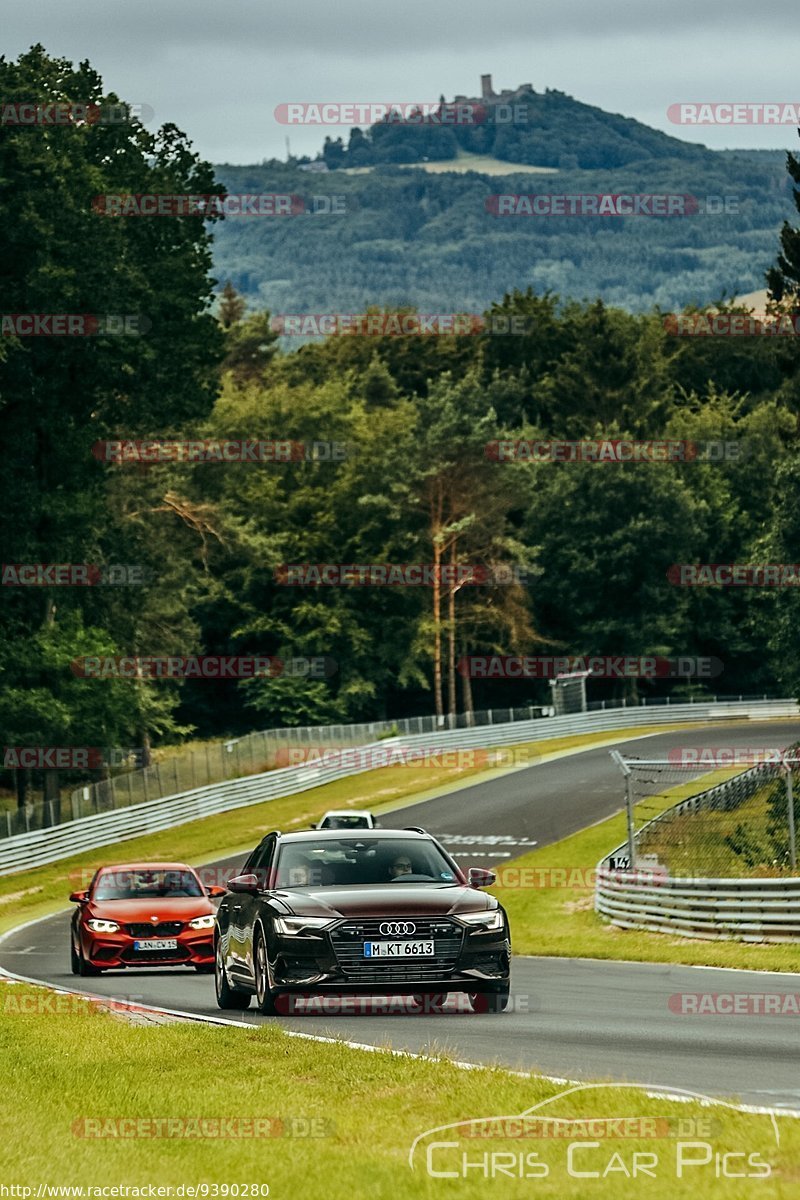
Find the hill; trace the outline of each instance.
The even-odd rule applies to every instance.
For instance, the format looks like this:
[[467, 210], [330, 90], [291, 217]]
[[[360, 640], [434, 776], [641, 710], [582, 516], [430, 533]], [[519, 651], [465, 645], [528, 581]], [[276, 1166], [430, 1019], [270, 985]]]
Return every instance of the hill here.
[[480, 97], [456, 96], [452, 102], [442, 101], [430, 110], [392, 111], [366, 129], [352, 128], [348, 139], [327, 137], [318, 158], [330, 168], [441, 161], [457, 158], [459, 151], [481, 155], [512, 163], [568, 169], [611, 169], [647, 160], [678, 159], [697, 163], [710, 153], [704, 146], [682, 141], [631, 118], [583, 103], [556, 88], [537, 93], [530, 84], [495, 94], [489, 75], [483, 77]]
[[[764, 286], [764, 272], [774, 261], [781, 222], [796, 217], [782, 152], [737, 153], [704, 151], [690, 162], [682, 157], [644, 160], [613, 170], [561, 169], [547, 176], [516, 173], [499, 178], [479, 171], [430, 173], [400, 165], [377, 165], [364, 175], [337, 170], [316, 174], [277, 161], [256, 166], [217, 166], [216, 173], [231, 192], [287, 192], [303, 196], [310, 211], [290, 219], [229, 218], [215, 226], [215, 272], [221, 282], [230, 278], [252, 306], [278, 312], [361, 312], [369, 305], [411, 305], [428, 312], [481, 311], [512, 288], [554, 291], [565, 297], [602, 299], [635, 312], [658, 305], [667, 310], [758, 290]], [[537, 193], [689, 194], [698, 200], [697, 210], [681, 217], [605, 216], [498, 217], [491, 210], [493, 195]]]

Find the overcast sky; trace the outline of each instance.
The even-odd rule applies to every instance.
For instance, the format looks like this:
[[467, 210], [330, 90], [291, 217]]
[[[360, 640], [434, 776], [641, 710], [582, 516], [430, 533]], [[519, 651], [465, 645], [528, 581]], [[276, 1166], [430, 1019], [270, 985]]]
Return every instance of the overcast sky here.
[[12, 59], [38, 40], [53, 55], [91, 62], [111, 89], [128, 101], [149, 104], [157, 114], [149, 127], [171, 120], [187, 132], [200, 154], [214, 162], [251, 163], [284, 156], [287, 131], [293, 153], [316, 153], [325, 134], [319, 129], [280, 126], [274, 119], [274, 107], [286, 101], [434, 101], [443, 93], [477, 95], [480, 74], [492, 73], [495, 90], [530, 81], [537, 91], [552, 86], [608, 110], [631, 116], [674, 135], [714, 147], [799, 148], [795, 129], [758, 126], [686, 128], [669, 123], [666, 108], [677, 101], [764, 101], [800, 103], [797, 69], [800, 46], [797, 0], [774, 0], [761, 7], [748, 0], [669, 0], [479, 0], [406, 0], [394, 6], [360, 0], [139, 0], [132, 5], [101, 0], [38, 0], [27, 5], [4, 5], [1, 50]]

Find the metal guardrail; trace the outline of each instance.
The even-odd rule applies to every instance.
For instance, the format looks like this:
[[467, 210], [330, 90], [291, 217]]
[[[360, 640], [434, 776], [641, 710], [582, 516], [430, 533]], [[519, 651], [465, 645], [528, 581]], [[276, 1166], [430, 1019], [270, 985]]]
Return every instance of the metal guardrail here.
[[[553, 711], [547, 706], [529, 705], [512, 708], [481, 710], [470, 713], [431, 715], [342, 725], [295, 727], [262, 730], [184, 750], [176, 746], [171, 757], [154, 761], [149, 767], [111, 771], [108, 777], [74, 788], [67, 799], [45, 800], [0, 812], [0, 839], [42, 830], [61, 823], [159, 799], [288, 765], [286, 756], [299, 746], [340, 748], [367, 745], [382, 737], [410, 735], [543, 718]], [[124, 762], [125, 750], [119, 750], [120, 762]], [[128, 757], [135, 758], [137, 752], [130, 751]]]
[[655, 873], [651, 883], [646, 883], [646, 872], [637, 872], [638, 879], [625, 882], [625, 872], [611, 872], [598, 866], [595, 909], [617, 926], [700, 939], [782, 943], [800, 939], [800, 878], [762, 879], [662, 879]]
[[[176, 747], [170, 757], [138, 769], [111, 770], [108, 777], [74, 788], [66, 802], [43, 801], [5, 812], [5, 827], [0, 813], [0, 838], [42, 829], [58, 823], [172, 795], [287, 765], [286, 752], [303, 745], [342, 747], [372, 744], [377, 739], [394, 736], [409, 736], [538, 719], [555, 715], [552, 706], [529, 705], [436, 716], [430, 715], [338, 725], [279, 728], [257, 731], [192, 748]], [[636, 706], [623, 699], [588, 703], [588, 711], [603, 711]], [[671, 706], [671, 696], [642, 698], [638, 706]], [[705, 698], [707, 700], [764, 700], [766, 696], [737, 696]]]
[[[611, 869], [611, 859], [628, 855], [628, 843], [622, 843], [598, 863], [595, 893], [595, 911], [619, 927], [708, 940], [735, 940], [760, 943], [786, 943], [800, 940], [800, 877], [727, 878], [670, 876], [662, 867], [631, 863], [632, 870]], [[764, 783], [763, 768], [755, 767], [712, 788], [680, 802], [644, 825], [637, 836], [661, 822], [678, 815], [729, 805], [732, 785], [751, 784], [753, 792]]]
[[[295, 794], [375, 768], [368, 759], [362, 767], [343, 764], [284, 768], [179, 793], [175, 795], [82, 818], [0, 841], [0, 875], [15, 873], [93, 849], [173, 827], [214, 814]], [[533, 740], [550, 740], [576, 734], [616, 730], [632, 726], [713, 721], [740, 718], [772, 718], [800, 716], [800, 708], [795, 700], [777, 700], [762, 702], [735, 702], [676, 705], [644, 710], [638, 707], [429, 733], [374, 742], [376, 751], [406, 746], [463, 748], [518, 745]]]

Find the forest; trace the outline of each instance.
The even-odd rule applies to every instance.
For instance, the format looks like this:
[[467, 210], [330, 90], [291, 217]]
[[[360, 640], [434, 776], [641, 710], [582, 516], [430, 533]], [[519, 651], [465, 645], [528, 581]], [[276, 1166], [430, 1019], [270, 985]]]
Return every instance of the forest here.
[[[234, 220], [102, 218], [92, 208], [92, 197], [119, 192], [224, 195], [226, 185], [173, 125], [152, 133], [132, 124], [1, 133], [0, 202], [8, 219], [10, 188], [17, 195], [12, 219], [1, 223], [4, 313], [139, 314], [146, 322], [96, 322], [89, 337], [28, 337], [18, 331], [0, 339], [0, 423], [5, 450], [0, 724], [6, 745], [146, 745], [290, 724], [311, 724], [549, 701], [547, 679], [468, 679], [457, 663], [474, 654], [707, 656], [723, 664], [717, 679], [591, 681], [592, 697], [798, 692], [797, 597], [792, 587], [681, 586], [680, 564], [793, 563], [800, 541], [799, 387], [797, 338], [679, 336], [661, 311], [633, 312], [596, 296], [577, 300], [548, 289], [499, 284], [502, 267], [493, 261], [483, 328], [463, 335], [333, 335], [289, 348], [273, 327], [275, 311], [301, 311], [313, 299], [288, 277], [285, 308], [263, 305], [238, 277], [215, 274], [214, 247]], [[80, 662], [158, 656], [259, 656], [324, 664], [320, 671], [285, 670], [236, 679], [93, 677]], [[497, 454], [498, 443], [612, 440], [674, 441], [702, 449], [678, 458], [631, 461], [542, 460]], [[88, 64], [73, 69], [36, 48], [17, 63], [0, 63], [2, 94], [14, 97], [45, 85], [65, 97], [117, 103]], [[435, 564], [440, 584], [388, 586], [287, 582], [287, 568], [299, 564]], [[775, 301], [791, 308], [800, 288], [800, 234], [790, 224], [773, 235], [766, 264]], [[340, 238], [338, 256], [360, 280], [361, 311], [392, 312], [374, 272]], [[396, 175], [389, 183], [419, 197], [397, 223], [412, 222], [424, 198], [434, 227], [432, 196], [446, 196], [449, 181]], [[236, 458], [174, 452], [175, 443], [209, 447], [234, 441], [263, 448]], [[739, 193], [760, 188], [757, 162], [730, 158], [726, 168]], [[769, 169], [760, 174], [765, 197], [790, 192], [800, 168], [790, 159], [790, 180], [778, 190]], [[72, 574], [33, 570], [72, 563]], [[428, 231], [431, 253], [448, 241]], [[235, 190], [252, 191], [265, 168]], [[303, 252], [313, 265], [316, 245], [311, 237]], [[619, 231], [620, 254], [636, 254]]]

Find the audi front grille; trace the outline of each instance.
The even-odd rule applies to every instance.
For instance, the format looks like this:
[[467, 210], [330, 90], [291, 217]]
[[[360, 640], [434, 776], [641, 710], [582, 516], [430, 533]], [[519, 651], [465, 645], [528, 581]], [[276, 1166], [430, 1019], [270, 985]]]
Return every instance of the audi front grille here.
[[[465, 939], [463, 928], [449, 919], [414, 917], [402, 918], [384, 917], [380, 918], [347, 921], [332, 930], [331, 939], [338, 963], [346, 979], [355, 982], [373, 983], [385, 980], [389, 983], [408, 981], [440, 980], [454, 971]], [[434, 957], [418, 957], [413, 960], [393, 958], [365, 959], [363, 953], [364, 942], [379, 940], [403, 941], [407, 940], [434, 941]]]

